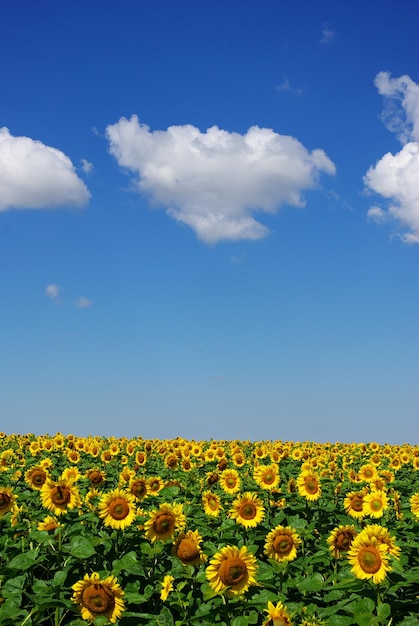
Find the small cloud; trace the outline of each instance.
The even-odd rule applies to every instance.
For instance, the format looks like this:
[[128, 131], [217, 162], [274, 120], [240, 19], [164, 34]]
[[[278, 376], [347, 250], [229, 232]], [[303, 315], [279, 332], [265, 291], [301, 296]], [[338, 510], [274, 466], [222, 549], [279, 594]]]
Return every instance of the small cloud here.
[[82, 296], [77, 299], [75, 305], [76, 303], [77, 308], [83, 309], [86, 308], [90, 307], [93, 303], [92, 301]]
[[296, 94], [297, 95], [301, 95], [304, 91], [304, 89], [300, 88], [293, 87], [288, 79], [285, 75], [283, 80], [280, 84], [276, 86], [276, 91], [280, 91], [278, 92], [284, 91]]
[[55, 300], [59, 297], [60, 287], [56, 284], [51, 284], [46, 287], [45, 292], [48, 297], [53, 300]]
[[377, 206], [373, 206], [368, 210], [367, 215], [368, 219], [377, 223], [382, 223], [388, 220], [388, 216], [386, 212], [384, 210]]
[[25, 136], [13, 136], [5, 126], [0, 131], [0, 211], [12, 209], [51, 209], [63, 206], [85, 206], [90, 198], [90, 194], [85, 184], [77, 175], [71, 160], [61, 151]]
[[91, 174], [93, 171], [94, 167], [92, 163], [84, 159], [81, 159], [81, 165], [82, 169], [85, 174]]
[[322, 29], [322, 37], [319, 42], [320, 44], [325, 45], [330, 43], [335, 37], [335, 31], [327, 24], [325, 24]]
[[233, 256], [230, 259], [233, 264], [241, 264], [245, 262], [245, 258], [246, 258], [244, 254], [241, 255]]

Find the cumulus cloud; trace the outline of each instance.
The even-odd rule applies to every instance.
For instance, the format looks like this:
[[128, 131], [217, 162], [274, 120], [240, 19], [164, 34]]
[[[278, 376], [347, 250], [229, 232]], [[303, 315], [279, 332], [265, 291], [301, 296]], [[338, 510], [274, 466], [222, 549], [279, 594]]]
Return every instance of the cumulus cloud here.
[[45, 291], [46, 295], [53, 300], [55, 300], [59, 297], [60, 287], [56, 284], [50, 284], [46, 287]]
[[94, 167], [92, 163], [84, 159], [81, 159], [81, 165], [82, 169], [85, 174], [91, 174], [93, 171]]
[[383, 119], [388, 129], [395, 132], [403, 147], [398, 153], [393, 154], [389, 152], [379, 159], [375, 166], [371, 166], [364, 177], [364, 182], [368, 191], [381, 195], [386, 201], [386, 210], [376, 205], [370, 208], [367, 215], [371, 219], [379, 223], [390, 221], [399, 225], [403, 230], [400, 236], [405, 243], [419, 243], [419, 86], [407, 76], [392, 78], [388, 72], [380, 72], [375, 79], [375, 84], [380, 94], [384, 96], [385, 100]]
[[87, 308], [91, 306], [93, 303], [92, 301], [83, 296], [80, 296], [76, 301], [76, 306], [81, 309]]
[[129, 119], [123, 118], [106, 128], [110, 152], [121, 166], [136, 174], [135, 185], [138, 191], [149, 196], [155, 205], [164, 207], [168, 215], [192, 228], [201, 240], [212, 244], [221, 240], [261, 239], [269, 233], [269, 229], [252, 215], [257, 212], [274, 213], [284, 204], [300, 207], [305, 205], [303, 191], [316, 187], [321, 173], [334, 174], [335, 166], [322, 150], [316, 149], [310, 152], [295, 138], [278, 134], [267, 128], [252, 127], [244, 134], [222, 130], [215, 126], [203, 132], [191, 125], [172, 126], [162, 131], [152, 131], [134, 115]]
[[11, 209], [48, 209], [63, 206], [84, 206], [90, 198], [90, 194], [84, 183], [77, 175], [70, 159], [61, 151], [46, 145], [39, 141], [23, 136], [13, 136], [4, 126], [0, 131], [0, 211]]

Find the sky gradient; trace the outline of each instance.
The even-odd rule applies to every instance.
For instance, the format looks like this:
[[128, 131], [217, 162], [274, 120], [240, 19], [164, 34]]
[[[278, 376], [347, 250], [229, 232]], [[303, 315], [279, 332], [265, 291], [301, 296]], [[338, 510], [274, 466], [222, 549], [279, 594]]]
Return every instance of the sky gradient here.
[[0, 430], [9, 433], [65, 433], [154, 438], [223, 439], [419, 443], [418, 257], [419, 247], [419, 78], [418, 3], [411, 1], [353, 2], [348, 5], [329, 1], [132, 1], [90, 3], [17, 0], [1, 6], [0, 75]]

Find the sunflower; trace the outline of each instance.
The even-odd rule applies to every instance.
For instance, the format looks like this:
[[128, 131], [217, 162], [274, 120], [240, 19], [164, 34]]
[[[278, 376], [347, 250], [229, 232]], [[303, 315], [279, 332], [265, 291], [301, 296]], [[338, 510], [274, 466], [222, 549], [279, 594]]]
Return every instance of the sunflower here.
[[339, 558], [348, 551], [357, 533], [353, 525], [349, 526], [350, 525], [342, 525], [335, 528], [330, 534], [327, 540], [329, 545], [329, 549], [332, 553], [335, 558]]
[[354, 540], [348, 552], [348, 558], [349, 562], [352, 566], [352, 573], [361, 580], [370, 579], [376, 584], [383, 582], [387, 573], [392, 569], [388, 564], [388, 550], [386, 545], [382, 543], [374, 536], [370, 536], [360, 533]]
[[125, 608], [122, 598], [124, 593], [114, 576], [110, 576], [101, 581], [99, 574], [95, 572], [90, 575], [86, 574], [83, 579], [75, 583], [72, 587], [74, 593], [72, 597], [72, 601], [79, 605], [83, 619], [92, 622], [99, 616], [105, 616], [111, 623], [115, 623], [120, 617]]
[[281, 525], [278, 525], [271, 531], [268, 534], [265, 541], [264, 552], [269, 558], [281, 562], [291, 561], [295, 559], [297, 555], [297, 550], [301, 543], [301, 539], [292, 527], [285, 527]]
[[92, 469], [88, 469], [85, 475], [90, 482], [92, 486], [97, 487], [103, 484], [106, 480], [106, 476], [104, 472], [96, 468]]
[[25, 473], [25, 482], [33, 489], [40, 490], [46, 481], [48, 476], [46, 470], [39, 465], [29, 468]]
[[361, 466], [358, 471], [358, 475], [361, 480], [362, 481], [367, 482], [371, 482], [375, 480], [378, 476], [376, 467], [373, 464], [369, 463]]
[[206, 555], [202, 551], [200, 545], [202, 542], [202, 538], [198, 531], [192, 531], [190, 530], [185, 533], [180, 534], [174, 544], [173, 552], [184, 565], [199, 565], [207, 559]]
[[235, 498], [232, 504], [232, 507], [229, 513], [229, 517], [235, 520], [239, 524], [247, 528], [251, 528], [255, 527], [264, 519], [265, 511], [262, 500], [259, 499], [255, 493], [247, 492]]
[[60, 515], [68, 511], [77, 507], [81, 504], [79, 493], [72, 481], [61, 480], [56, 482], [48, 478], [47, 480], [40, 490], [42, 505], [50, 511], [57, 515]]
[[363, 502], [365, 495], [365, 491], [359, 491], [355, 492], [351, 492], [347, 494], [344, 500], [344, 506], [345, 510], [351, 517], [356, 518], [362, 518], [364, 514], [363, 511]]
[[381, 490], [379, 491], [377, 490], [365, 495], [363, 499], [362, 512], [364, 516], [368, 516], [376, 518], [382, 517], [384, 512], [389, 506], [389, 501], [387, 496], [385, 492]]
[[63, 471], [60, 477], [60, 480], [68, 481], [73, 483], [78, 481], [81, 477], [82, 476], [77, 467], [68, 467], [63, 470]]
[[16, 506], [16, 497], [13, 493], [11, 488], [1, 487], [0, 490], [0, 518], [4, 516], [8, 512], [15, 510]]
[[135, 502], [134, 496], [130, 493], [120, 488], [117, 488], [102, 496], [98, 506], [99, 511], [99, 515], [103, 520], [105, 525], [115, 529], [123, 530], [129, 526], [134, 520], [136, 515]]
[[210, 586], [216, 593], [226, 593], [228, 596], [241, 595], [247, 591], [251, 585], [258, 584], [255, 577], [257, 569], [257, 562], [255, 556], [249, 552], [246, 546], [239, 548], [235, 546], [225, 546], [215, 554], [206, 570], [206, 576]]
[[161, 584], [162, 588], [160, 594], [160, 598], [162, 601], [166, 601], [170, 592], [173, 591], [174, 587], [173, 585], [174, 577], [170, 575], [165, 575], [165, 576]]
[[314, 501], [318, 500], [321, 496], [321, 490], [320, 481], [316, 473], [312, 471], [308, 470], [301, 472], [297, 479], [297, 484], [299, 495], [304, 497], [310, 501]]
[[158, 476], [153, 476], [155, 477], [150, 477], [148, 480], [148, 488], [150, 492], [150, 493], [155, 495], [159, 493], [164, 487], [165, 486], [163, 480]]
[[218, 517], [221, 509], [220, 498], [218, 495], [208, 490], [202, 494], [202, 502], [204, 510], [206, 514], [212, 517]]
[[53, 531], [60, 526], [59, 522], [53, 517], [48, 515], [42, 521], [38, 523], [37, 528], [38, 530], [42, 531]]
[[416, 518], [419, 519], [419, 492], [413, 494], [410, 499], [410, 505], [411, 511]]
[[219, 478], [220, 485], [225, 492], [230, 495], [237, 493], [240, 489], [241, 482], [238, 471], [234, 469], [225, 469], [220, 475], [220, 480]]
[[285, 606], [279, 601], [275, 606], [272, 602], [268, 601], [268, 607], [264, 610], [268, 614], [267, 619], [263, 622], [262, 626], [292, 626], [292, 622]]
[[130, 481], [129, 486], [129, 490], [137, 501], [145, 498], [147, 494], [148, 488], [147, 484], [147, 480], [144, 478], [133, 477]]
[[278, 467], [276, 464], [272, 464], [268, 465], [262, 465], [255, 468], [254, 472], [253, 477], [258, 486], [266, 490], [271, 491], [277, 489], [280, 479]]
[[375, 537], [381, 544], [385, 545], [389, 554], [395, 558], [399, 558], [400, 554], [400, 547], [395, 544], [396, 538], [390, 535], [388, 529], [377, 524], [370, 524], [363, 529], [359, 534], [361, 537]]
[[149, 515], [149, 520], [147, 520], [144, 526], [146, 536], [153, 542], [157, 540], [161, 540], [164, 541], [173, 537], [176, 531], [182, 531], [186, 523], [186, 518], [183, 512], [182, 505], [178, 504], [172, 505], [168, 503], [162, 503], [159, 509], [152, 511]]

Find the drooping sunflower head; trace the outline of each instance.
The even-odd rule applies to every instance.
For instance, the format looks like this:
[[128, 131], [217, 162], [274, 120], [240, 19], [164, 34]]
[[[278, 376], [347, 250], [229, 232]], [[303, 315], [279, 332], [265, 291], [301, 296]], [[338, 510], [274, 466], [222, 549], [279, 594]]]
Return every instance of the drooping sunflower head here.
[[267, 617], [261, 626], [292, 626], [292, 622], [285, 606], [282, 602], [278, 602], [275, 606], [270, 600], [266, 609]]
[[42, 531], [53, 531], [60, 526], [59, 522], [53, 517], [49, 515], [42, 520], [42, 521], [38, 523], [37, 528], [38, 530]]
[[226, 546], [215, 554], [206, 570], [206, 576], [210, 586], [216, 593], [224, 593], [229, 596], [242, 595], [248, 590], [251, 585], [256, 585], [257, 561], [253, 554], [249, 552], [246, 546], [239, 548], [235, 546]]
[[87, 478], [90, 482], [92, 486], [97, 487], [101, 485], [105, 482], [106, 478], [106, 477], [105, 473], [101, 470], [94, 468], [95, 469], [90, 469], [86, 472], [86, 476]]
[[115, 623], [121, 616], [125, 608], [122, 598], [124, 594], [115, 577], [110, 576], [101, 581], [99, 574], [95, 572], [90, 575], [86, 574], [83, 579], [74, 584], [72, 588], [74, 591], [72, 598], [73, 602], [79, 605], [81, 613], [83, 619], [92, 622], [99, 616], [105, 616], [111, 623]]
[[330, 534], [327, 540], [329, 545], [329, 549], [332, 553], [335, 558], [339, 558], [345, 555], [348, 551], [353, 541], [357, 534], [354, 526], [342, 525], [335, 528]]
[[163, 503], [160, 508], [151, 512], [149, 517], [144, 526], [146, 536], [153, 542], [157, 540], [165, 541], [165, 540], [173, 538], [176, 532], [183, 530], [186, 524], [186, 518], [183, 512], [183, 508], [181, 504], [172, 505], [168, 503]]
[[25, 482], [33, 489], [40, 490], [46, 481], [48, 476], [47, 471], [39, 465], [29, 468], [25, 473]]
[[259, 499], [255, 493], [247, 492], [237, 497], [237, 498], [233, 501], [229, 516], [239, 524], [247, 528], [251, 528], [255, 527], [263, 520], [265, 513], [263, 502]]
[[117, 488], [102, 496], [98, 506], [99, 512], [99, 516], [102, 518], [105, 525], [117, 530], [123, 530], [129, 526], [134, 520], [136, 516], [135, 498], [130, 492]]
[[185, 533], [181, 533], [177, 538], [174, 544], [173, 552], [184, 565], [199, 565], [206, 560], [206, 556], [202, 551], [200, 545], [202, 542], [202, 538], [198, 531], [192, 531], [190, 530]]
[[419, 492], [413, 494], [410, 499], [410, 508], [413, 515], [418, 519], [419, 519]]
[[268, 534], [265, 541], [264, 551], [268, 558], [281, 562], [291, 561], [295, 559], [297, 555], [297, 550], [301, 543], [301, 539], [293, 527], [285, 527], [281, 525], [278, 525], [271, 531]]

